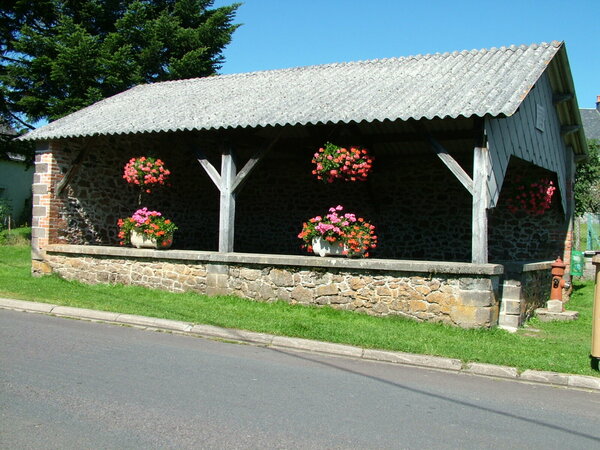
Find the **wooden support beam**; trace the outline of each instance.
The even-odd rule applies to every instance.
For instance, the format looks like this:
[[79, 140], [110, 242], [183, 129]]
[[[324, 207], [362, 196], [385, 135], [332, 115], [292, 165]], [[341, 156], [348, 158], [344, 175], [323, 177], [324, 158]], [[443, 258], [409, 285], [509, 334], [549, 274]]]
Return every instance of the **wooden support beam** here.
[[219, 228], [219, 252], [233, 252], [234, 246], [235, 203], [236, 199], [236, 195], [233, 189], [233, 185], [236, 175], [236, 164], [232, 149], [229, 147], [224, 147], [222, 153], [220, 181], [220, 205]]
[[489, 203], [488, 194], [488, 174], [489, 170], [488, 163], [488, 149], [484, 147], [475, 147], [474, 151], [473, 170], [473, 187], [472, 220], [472, 263], [483, 264], [488, 262], [488, 230], [487, 211]]
[[87, 154], [90, 145], [87, 145], [83, 148], [82, 148], [78, 154], [68, 170], [60, 182], [56, 185], [56, 196], [60, 196], [63, 192], [66, 187], [74, 176], [79, 170], [85, 157]]
[[197, 148], [194, 148], [195, 153], [198, 161], [218, 189], [221, 190], [221, 176], [212, 164], [208, 160], [204, 152]]
[[205, 154], [201, 150], [196, 147], [193, 148], [198, 161], [218, 189], [220, 193], [219, 236], [219, 252], [232, 252], [234, 248], [234, 234], [236, 197], [251, 173], [256, 166], [273, 147], [279, 139], [280, 133], [269, 145], [254, 154], [245, 165], [242, 170], [238, 173], [233, 149], [229, 146], [223, 146], [221, 157], [221, 169], [220, 174], [216, 169], [208, 160]]
[[554, 93], [552, 100], [554, 105], [559, 104], [570, 100], [574, 98], [574, 94], [572, 93]]
[[472, 196], [474, 192], [474, 184], [472, 179], [460, 165], [448, 152], [441, 144], [430, 135], [428, 133], [427, 138], [434, 151], [441, 160], [468, 191]]
[[582, 127], [579, 125], [563, 125], [565, 126], [561, 126], [561, 135], [564, 136], [577, 132]]

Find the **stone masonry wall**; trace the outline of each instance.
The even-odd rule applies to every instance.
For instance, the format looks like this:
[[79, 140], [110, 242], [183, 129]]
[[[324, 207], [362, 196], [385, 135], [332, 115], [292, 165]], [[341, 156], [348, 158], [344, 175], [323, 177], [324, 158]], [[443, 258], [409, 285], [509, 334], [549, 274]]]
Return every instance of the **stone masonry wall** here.
[[206, 293], [206, 282], [207, 274], [205, 265], [188, 262], [150, 259], [134, 259], [103, 256], [83, 257], [48, 254], [45, 262], [51, 267], [52, 272], [68, 280], [75, 280], [89, 284], [108, 283], [117, 283], [165, 290], [172, 292], [182, 292], [191, 291], [201, 293]]
[[423, 321], [439, 322], [466, 327], [488, 327], [496, 323], [498, 314], [497, 281], [489, 278], [462, 278], [445, 275], [426, 276], [417, 273], [332, 270], [323, 271], [288, 267], [277, 268], [266, 266], [232, 266], [229, 271], [227, 286], [229, 292], [242, 297], [269, 300], [283, 300], [292, 304], [315, 305], [327, 305], [336, 309], [349, 310], [380, 316], [399, 315]]
[[499, 319], [499, 325], [504, 328], [515, 329], [531, 318], [536, 309], [545, 305], [550, 296], [551, 272], [551, 262], [521, 265], [512, 263], [506, 263], [501, 290], [501, 305]]
[[46, 262], [53, 272], [64, 278], [89, 283], [119, 283], [162, 289], [174, 292], [192, 291], [205, 294], [235, 295], [261, 301], [283, 300], [293, 304], [328, 306], [338, 309], [355, 311], [378, 316], [395, 315], [408, 317], [421, 321], [441, 322], [466, 328], [495, 326], [498, 320], [498, 276], [467, 276], [448, 274], [428, 275], [414, 272], [315, 268], [280, 266], [261, 264], [219, 264], [162, 258], [125, 258], [113, 256], [65, 254], [50, 252], [46, 255]]

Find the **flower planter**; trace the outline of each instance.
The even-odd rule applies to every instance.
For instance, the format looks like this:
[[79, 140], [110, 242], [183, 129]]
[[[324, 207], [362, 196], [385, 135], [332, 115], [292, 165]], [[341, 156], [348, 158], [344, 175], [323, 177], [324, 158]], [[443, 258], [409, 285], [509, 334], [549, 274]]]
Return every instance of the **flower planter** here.
[[313, 238], [312, 243], [313, 252], [321, 257], [328, 256], [360, 257], [365, 253], [364, 249], [358, 253], [354, 254], [350, 254], [349, 249], [347, 246], [339, 242], [330, 242], [323, 238], [319, 237], [317, 238]]
[[312, 239], [312, 248], [314, 253], [322, 257], [329, 256], [345, 256], [343, 251], [347, 250], [343, 244], [339, 242], [330, 242], [325, 239], [321, 237], [317, 237]]
[[166, 249], [171, 248], [172, 240], [172, 236], [169, 236], [163, 239], [162, 246], [158, 244], [156, 237], [151, 237], [142, 232], [132, 230], [130, 238], [132, 246], [139, 248]]

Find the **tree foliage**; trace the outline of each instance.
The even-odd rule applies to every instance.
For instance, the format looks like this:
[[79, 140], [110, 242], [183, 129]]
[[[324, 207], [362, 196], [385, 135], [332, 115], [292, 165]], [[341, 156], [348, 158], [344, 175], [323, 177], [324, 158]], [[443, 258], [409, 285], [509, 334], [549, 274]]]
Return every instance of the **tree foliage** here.
[[35, 0], [3, 0], [0, 12], [0, 118], [4, 124], [19, 132], [33, 127], [32, 123], [42, 120], [54, 120], [138, 84], [214, 75], [223, 63], [222, 49], [231, 41], [232, 34], [238, 26], [232, 23], [239, 4], [211, 9], [214, 0]]
[[588, 140], [588, 159], [577, 166], [575, 178], [575, 215], [580, 216], [587, 212], [600, 213], [600, 143], [596, 140]]

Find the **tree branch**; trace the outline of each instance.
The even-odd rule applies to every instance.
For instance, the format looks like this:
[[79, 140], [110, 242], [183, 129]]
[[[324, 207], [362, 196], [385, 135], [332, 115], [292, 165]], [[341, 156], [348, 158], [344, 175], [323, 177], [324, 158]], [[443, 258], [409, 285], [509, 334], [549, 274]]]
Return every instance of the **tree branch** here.
[[10, 116], [15, 120], [31, 130], [33, 130], [36, 128], [21, 119], [13, 113], [11, 111], [7, 111]]

